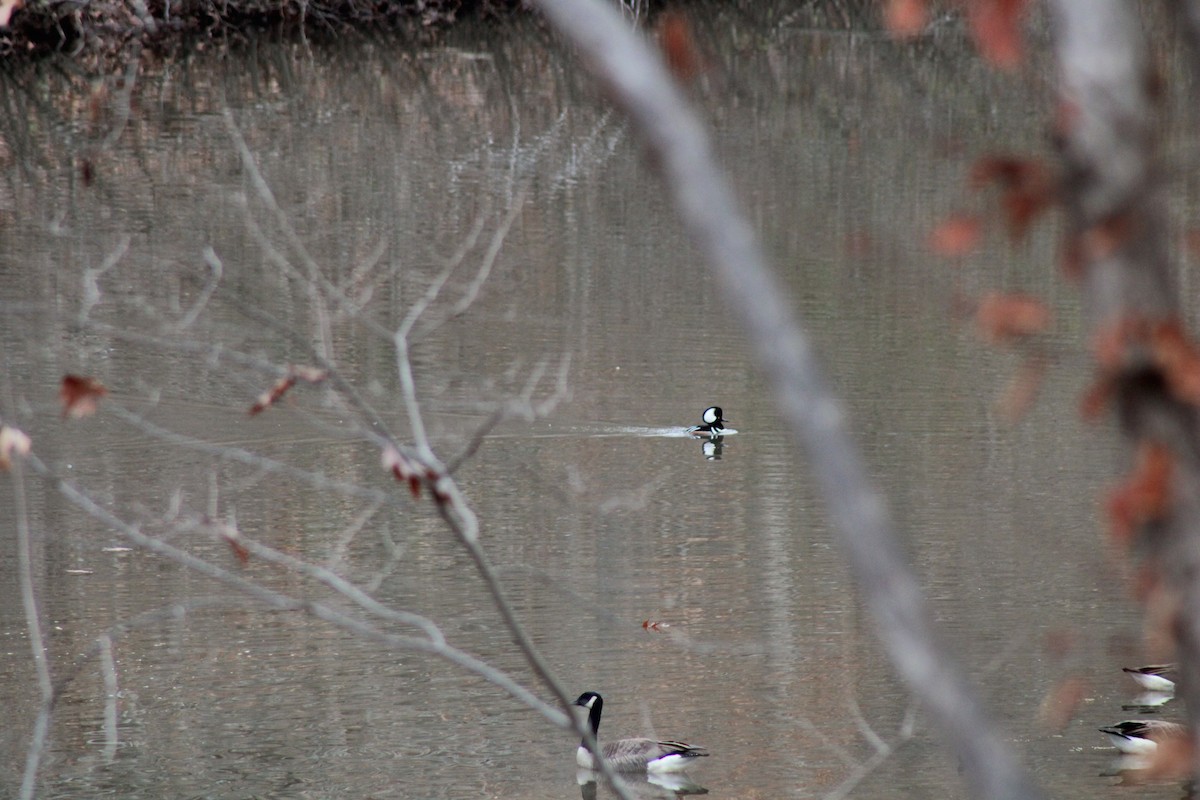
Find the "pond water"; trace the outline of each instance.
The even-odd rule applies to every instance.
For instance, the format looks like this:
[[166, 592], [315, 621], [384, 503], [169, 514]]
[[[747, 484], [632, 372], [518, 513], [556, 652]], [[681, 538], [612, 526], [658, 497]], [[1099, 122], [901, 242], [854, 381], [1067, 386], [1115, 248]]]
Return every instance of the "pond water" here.
[[[380, 467], [379, 447], [359, 432], [357, 410], [304, 383], [259, 416], [246, 411], [277, 377], [270, 365], [311, 364], [318, 349], [402, 440], [413, 436], [390, 336], [451, 263], [458, 264], [414, 328], [411, 366], [430, 440], [444, 459], [463, 451], [496, 405], [523, 396], [549, 405], [543, 417], [502, 421], [456, 472], [507, 595], [550, 667], [571, 694], [596, 689], [607, 699], [602, 734], [683, 737], [713, 751], [680, 785], [638, 784], [644, 796], [823, 797], [858, 780], [851, 797], [967, 797], [956, 766], [889, 667], [837, 550], [807, 465], [790, 447], [744, 342], [628, 129], [550, 34], [533, 23], [460, 29], [434, 47], [408, 41], [264, 44], [247, 51], [198, 52], [95, 85], [54, 67], [0, 78], [0, 349], [0, 416], [31, 434], [39, 458], [126, 522], [210, 562], [288, 594], [354, 610], [315, 582], [255, 558], [245, 562], [193, 523], [207, 515], [236, 523], [241, 535], [334, 570], [385, 604], [434, 618], [452, 644], [518, 677], [543, 697], [464, 552], [425, 497], [412, 499]], [[1119, 672], [1142, 659], [1140, 618], [1106, 542], [1097, 500], [1121, 469], [1121, 448], [1105, 426], [1084, 426], [1075, 409], [1090, 377], [1075, 294], [1056, 274], [1053, 230], [1043, 226], [1015, 248], [994, 230], [980, 253], [956, 267], [929, 255], [928, 230], [952, 209], [989, 207], [963, 183], [973, 158], [992, 151], [1040, 151], [1048, 122], [1038, 81], [988, 72], [953, 26], [912, 48], [873, 35], [817, 30], [715, 6], [695, 19], [708, 69], [690, 92], [712, 127], [721, 158], [843, 397], [872, 474], [884, 489], [943, 634], [1039, 783], [1055, 797], [1125, 797], [1097, 727], [1125, 718], [1134, 687]], [[26, 469], [20, 499], [12, 475], [0, 476], [1, 794], [17, 793], [40, 699], [20, 585], [17, 500], [23, 500], [50, 676], [58, 678], [113, 625], [113, 687], [93, 652], [56, 705], [39, 774], [39, 797], [590, 797], [574, 768], [574, 740], [490, 684], [437, 658], [384, 648], [300, 613], [271, 611], [192, 570], [141, 550]], [[1037, 405], [1014, 423], [997, 406], [1021, 358], [982, 344], [961, 318], [962, 299], [994, 287], [1036, 292], [1055, 309], [1047, 375]], [[56, 394], [63, 373], [94, 375], [111, 391], [94, 417], [64, 421]], [[1083, 704], [1060, 731], [1038, 723], [1039, 708], [1053, 687], [1074, 675], [1085, 687]], [[713, 448], [680, 433], [718, 403], [739, 431]], [[875, 763], [874, 736], [896, 749]]]

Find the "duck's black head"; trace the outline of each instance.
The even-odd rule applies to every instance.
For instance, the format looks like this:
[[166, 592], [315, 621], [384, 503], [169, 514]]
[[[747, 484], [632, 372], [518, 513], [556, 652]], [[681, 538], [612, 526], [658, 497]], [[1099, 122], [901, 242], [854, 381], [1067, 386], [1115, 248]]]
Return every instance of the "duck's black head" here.
[[724, 427], [725, 420], [723, 416], [723, 408], [714, 406], [705, 409], [702, 415], [702, 421], [707, 425], [716, 428]]

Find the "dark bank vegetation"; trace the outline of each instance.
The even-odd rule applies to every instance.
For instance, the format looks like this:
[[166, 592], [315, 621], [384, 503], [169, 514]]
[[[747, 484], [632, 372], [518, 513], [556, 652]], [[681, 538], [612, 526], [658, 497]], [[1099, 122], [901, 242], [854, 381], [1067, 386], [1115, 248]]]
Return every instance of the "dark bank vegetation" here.
[[[282, 33], [320, 37], [355, 32], [399, 31], [416, 36], [434, 35], [457, 22], [472, 19], [500, 19], [513, 15], [528, 15], [531, 10], [526, 0], [0, 0], [0, 53], [9, 58], [37, 58], [60, 52], [78, 58], [113, 57], [146, 47], [162, 50], [183, 45], [206, 46], [214, 43], [245, 42], [261, 36]], [[835, 29], [857, 29], [878, 23], [878, 9], [870, 0], [813, 0], [801, 3], [738, 1], [724, 5], [741, 6], [746, 13], [774, 16], [781, 21]], [[651, 16], [667, 4], [653, 0], [619, 0], [625, 18], [641, 21]]]
[[0, 5], [0, 20], [8, 16], [8, 25], [0, 30], [0, 51], [9, 57], [38, 57], [57, 52], [74, 56], [117, 55], [131, 48], [151, 47], [161, 49], [187, 43], [236, 42], [278, 31], [323, 34], [373, 28], [431, 29], [450, 24], [465, 16], [494, 16], [514, 12], [520, 5], [519, 0], [439, 0], [403, 2], [396, 0], [249, 0], [209, 2], [205, 0], [130, 0], [5, 0]]

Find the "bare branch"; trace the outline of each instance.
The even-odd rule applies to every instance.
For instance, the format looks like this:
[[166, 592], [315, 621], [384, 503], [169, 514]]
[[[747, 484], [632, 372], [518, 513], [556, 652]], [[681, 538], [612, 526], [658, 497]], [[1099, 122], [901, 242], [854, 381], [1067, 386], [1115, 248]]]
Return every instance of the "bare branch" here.
[[479, 425], [470, 439], [460, 452], [447, 461], [446, 472], [452, 475], [467, 460], [476, 453], [485, 438], [499, 424], [507, 419], [520, 416], [529, 419], [547, 416], [570, 394], [567, 382], [571, 361], [570, 352], [564, 352], [560, 360], [554, 391], [543, 402], [535, 404], [533, 398], [545, 369], [544, 363], [538, 365], [532, 370], [520, 397], [498, 407]]
[[[1176, 636], [1181, 675], [1179, 693], [1185, 703], [1193, 736], [1200, 733], [1200, 546], [1200, 423], [1195, 400], [1176, 389], [1169, 367], [1156, 361], [1154, 344], [1134, 329], [1176, 325], [1181, 332], [1168, 246], [1169, 230], [1157, 153], [1158, 120], [1151, 85], [1151, 67], [1141, 26], [1132, 5], [1114, 0], [1098, 0], [1085, 4], [1056, 0], [1050, 4], [1063, 93], [1059, 103], [1068, 110], [1060, 144], [1066, 171], [1064, 190], [1070, 238], [1083, 260], [1084, 287], [1093, 334], [1113, 334], [1126, 326], [1132, 331], [1121, 338], [1111, 379], [1123, 430], [1134, 443], [1156, 445], [1172, 453], [1176, 467], [1169, 486], [1170, 502], [1164, 517], [1145, 538], [1169, 588], [1180, 599], [1172, 632]], [[1192, 748], [1192, 774], [1200, 776], [1200, 748]], [[1085, 246], [1104, 233], [1105, 247]]]
[[[19, 459], [12, 465], [13, 479], [14, 511], [16, 518], [18, 571], [22, 600], [31, 650], [43, 702], [47, 703], [52, 695], [52, 687], [45, 649], [45, 641], [40, 620], [40, 613], [33, 583], [31, 545], [24, 477], [24, 467]], [[20, 797], [24, 800], [33, 796], [37, 771], [48, 725], [39, 720], [32, 735], [28, 751]]]
[[419, 335], [425, 336], [437, 329], [448, 320], [457, 318], [467, 311], [476, 300], [482, 287], [490, 275], [494, 265], [512, 224], [523, 209], [525, 193], [525, 189], [521, 187], [514, 198], [507, 213], [493, 234], [487, 250], [477, 270], [476, 274], [459, 299], [444, 318], [422, 330]]
[[129, 236], [125, 235], [121, 239], [114, 250], [107, 255], [99, 267], [85, 269], [83, 276], [83, 295], [79, 317], [79, 324], [86, 323], [92, 309], [101, 301], [102, 295], [99, 286], [99, 279], [106, 273], [118, 264], [128, 250], [131, 240]]
[[203, 252], [204, 260], [211, 270], [211, 275], [202, 290], [200, 295], [175, 326], [177, 331], [183, 331], [194, 323], [207, 306], [208, 302], [219, 285], [223, 275], [223, 264], [211, 247], [206, 247]]
[[293, 597], [265, 586], [197, 557], [162, 540], [146, 534], [137, 527], [124, 521], [93, 500], [89, 494], [73, 484], [55, 475], [51, 469], [35, 455], [30, 455], [27, 460], [32, 469], [47, 480], [71, 503], [135, 545], [236, 590], [269, 607], [286, 611], [301, 611], [364, 639], [389, 648], [422, 652], [442, 658], [497, 686], [559, 727], [576, 728], [578, 723], [561, 710], [544, 702], [506, 673], [444, 642], [429, 638], [389, 633], [320, 602]]
[[110, 763], [115, 757], [118, 745], [118, 726], [117, 701], [119, 686], [115, 661], [112, 650], [113, 643], [111, 637], [105, 634], [98, 638], [101, 670], [105, 686], [104, 719], [105, 746], [104, 750], [105, 760]]
[[380, 603], [330, 569], [315, 565], [267, 546], [241, 534], [234, 525], [223, 525], [210, 521], [195, 521], [181, 527], [194, 530], [205, 530], [220, 537], [234, 540], [252, 556], [262, 561], [284, 567], [298, 574], [307, 575], [337, 592], [369, 612], [384, 619], [419, 628], [435, 646], [446, 646], [446, 641], [442, 632], [433, 621], [421, 615], [397, 610]]
[[106, 411], [145, 433], [175, 445], [207, 454], [213, 457], [237, 462], [273, 473], [285, 475], [297, 479], [314, 488], [331, 491], [376, 502], [385, 502], [396, 507], [402, 507], [401, 501], [392, 493], [330, 478], [323, 473], [310, 472], [241, 448], [215, 444], [184, 435], [162, 427], [114, 403], [106, 403], [104, 407]]

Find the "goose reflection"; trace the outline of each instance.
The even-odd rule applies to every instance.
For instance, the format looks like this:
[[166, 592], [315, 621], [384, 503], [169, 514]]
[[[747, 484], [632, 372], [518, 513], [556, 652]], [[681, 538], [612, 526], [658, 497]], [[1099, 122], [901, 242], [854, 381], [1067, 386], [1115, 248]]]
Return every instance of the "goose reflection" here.
[[1122, 705], [1122, 710], [1133, 711], [1139, 711], [1145, 713], [1159, 710], [1164, 706], [1172, 701], [1175, 697], [1173, 693], [1151, 692], [1143, 692], [1135, 697], [1130, 703]]
[[[667, 773], [632, 774], [622, 773], [620, 779], [631, 795], [641, 799], [650, 800], [657, 798], [665, 800], [692, 795], [701, 795], [709, 793], [708, 789], [696, 783], [684, 772]], [[588, 769], [579, 769], [575, 777], [580, 787], [582, 800], [596, 800], [598, 795], [598, 782], [604, 779], [598, 772]]]

